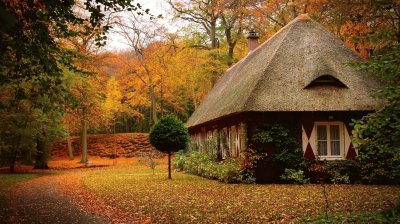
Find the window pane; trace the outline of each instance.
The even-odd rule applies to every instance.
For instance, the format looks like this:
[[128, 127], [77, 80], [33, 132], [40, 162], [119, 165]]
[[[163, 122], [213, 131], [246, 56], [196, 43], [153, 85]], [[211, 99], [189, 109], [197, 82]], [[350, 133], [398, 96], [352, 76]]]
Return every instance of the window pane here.
[[339, 125], [331, 125], [330, 127], [330, 131], [331, 149], [331, 154], [332, 156], [336, 156], [340, 155], [340, 138]]
[[325, 126], [319, 125], [317, 127], [317, 140], [327, 140], [327, 127], [324, 125]]
[[327, 126], [323, 125], [318, 125], [317, 128], [317, 140], [318, 154], [321, 156], [326, 156], [327, 154]]
[[334, 156], [339, 156], [340, 154], [340, 141], [331, 141], [331, 155]]
[[340, 140], [339, 129], [339, 125], [331, 125], [330, 128], [330, 139], [333, 140]]
[[318, 141], [318, 154], [321, 156], [327, 156], [327, 141]]

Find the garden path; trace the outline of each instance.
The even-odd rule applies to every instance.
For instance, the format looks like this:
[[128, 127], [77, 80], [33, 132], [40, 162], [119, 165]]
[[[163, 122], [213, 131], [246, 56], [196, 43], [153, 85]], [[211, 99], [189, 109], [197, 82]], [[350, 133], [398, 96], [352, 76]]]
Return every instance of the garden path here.
[[15, 190], [11, 205], [14, 212], [13, 216], [11, 218], [11, 223], [82, 223], [108, 223], [111, 221], [106, 217], [101, 217], [95, 214], [80, 209], [77, 205], [72, 202], [71, 198], [62, 193], [58, 180], [59, 175], [48, 175], [40, 177], [22, 183], [17, 186]]

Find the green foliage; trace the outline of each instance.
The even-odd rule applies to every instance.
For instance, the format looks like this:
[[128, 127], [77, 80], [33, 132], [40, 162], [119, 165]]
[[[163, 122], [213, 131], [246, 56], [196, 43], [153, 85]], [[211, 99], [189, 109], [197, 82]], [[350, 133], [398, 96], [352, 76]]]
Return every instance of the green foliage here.
[[323, 181], [325, 183], [343, 184], [352, 183], [361, 183], [360, 169], [360, 165], [358, 161], [354, 160], [341, 160], [325, 161], [305, 160], [301, 163], [300, 170], [304, 171], [305, 176], [310, 179], [311, 182], [319, 182]]
[[175, 154], [174, 162], [173, 162], [175, 169], [185, 171], [185, 172], [197, 175], [211, 179], [215, 179], [227, 183], [254, 183], [254, 178], [245, 177], [242, 172], [239, 162], [237, 160], [229, 159], [224, 160], [220, 162], [216, 161], [215, 157], [209, 154], [196, 151], [191, 152], [187, 153], [181, 151]]
[[353, 120], [353, 140], [356, 144], [359, 150], [359, 154], [357, 158], [361, 166], [361, 173], [363, 181], [370, 183], [386, 183], [390, 182], [399, 183], [400, 179], [400, 84], [400, 45], [395, 45], [372, 58], [369, 62], [361, 63], [358, 66], [382, 80], [384, 86], [376, 91], [377, 96], [384, 102], [378, 110], [374, 113], [365, 116], [359, 120]]
[[[279, 124], [269, 124], [267, 125], [263, 125], [257, 128], [251, 140], [250, 148], [253, 148], [247, 152], [246, 156], [248, 160], [245, 165], [247, 172], [252, 173], [262, 181], [278, 181], [286, 168], [289, 169], [298, 169], [303, 160], [303, 153], [301, 147], [294, 134], [291, 130]], [[274, 171], [269, 173], [264, 170], [269, 170]]]
[[[295, 168], [302, 162], [303, 158], [303, 153], [301, 148], [292, 131], [285, 127], [281, 125], [277, 124], [267, 125], [258, 128], [255, 134], [252, 139], [253, 143], [266, 146], [265, 145], [271, 142], [276, 149], [271, 154], [271, 161], [277, 163], [282, 163], [285, 167], [290, 168]], [[265, 152], [266, 148], [260, 147], [257, 151]]]
[[242, 168], [242, 172], [243, 174], [246, 178], [244, 179], [250, 178], [250, 179], [254, 178], [257, 174], [257, 169], [261, 163], [262, 164], [267, 157], [269, 155], [265, 152], [260, 152], [255, 150], [251, 148], [249, 148], [243, 152], [243, 158], [240, 162], [240, 167]]
[[172, 115], [168, 115], [162, 117], [153, 127], [150, 132], [149, 139], [150, 137], [150, 143], [157, 149], [161, 151], [168, 152], [175, 152], [181, 150], [186, 149], [188, 140], [189, 138], [189, 134], [187, 129], [184, 125], [179, 119]]
[[304, 172], [305, 171], [299, 170], [289, 169], [285, 169], [285, 172], [281, 177], [282, 180], [292, 183], [296, 183], [303, 184], [309, 183], [310, 179], [305, 177]]
[[325, 161], [324, 164], [325, 167], [329, 176], [329, 180], [333, 183], [335, 184], [344, 183], [352, 183], [359, 182], [360, 180], [360, 169], [359, 164], [357, 161], [353, 160], [340, 160], [336, 161]]
[[[20, 100], [17, 108], [11, 107], [0, 110], [0, 121], [2, 124], [0, 127], [0, 143], [3, 147], [0, 147], [0, 165], [15, 165], [15, 161], [31, 162], [32, 156], [37, 155], [44, 152], [37, 151], [37, 146], [38, 140], [43, 143], [53, 141], [66, 136], [67, 130], [61, 123], [61, 113], [56, 110], [47, 110], [46, 112], [42, 109], [34, 108], [31, 102], [26, 100]], [[43, 162], [47, 162], [49, 150], [45, 155], [41, 155]], [[45, 148], [49, 149], [48, 146], [42, 145]]]

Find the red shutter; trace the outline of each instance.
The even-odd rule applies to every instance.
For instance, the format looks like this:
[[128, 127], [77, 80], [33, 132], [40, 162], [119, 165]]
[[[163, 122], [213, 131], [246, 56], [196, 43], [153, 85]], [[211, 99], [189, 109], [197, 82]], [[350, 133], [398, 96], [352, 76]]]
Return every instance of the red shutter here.
[[311, 146], [310, 143], [308, 143], [306, 149], [305, 154], [304, 152], [304, 157], [307, 159], [313, 160], [315, 159], [315, 155], [314, 154]]
[[312, 131], [314, 126], [314, 122], [305, 122], [304, 124], [303, 122], [303, 127], [306, 133], [308, 139], [310, 139]]
[[306, 122], [304, 123], [303, 124], [303, 128], [306, 134], [307, 138], [307, 144], [306, 149], [304, 153], [304, 157], [307, 159], [315, 159], [315, 156], [312, 148], [310, 142], [309, 142], [311, 137], [312, 131], [314, 127], [314, 122]]
[[[346, 159], [353, 159], [357, 156], [356, 152], [352, 143], [351, 142], [347, 151]], [[349, 124], [346, 123], [345, 126], [350, 137], [350, 141], [352, 137], [352, 129]]]

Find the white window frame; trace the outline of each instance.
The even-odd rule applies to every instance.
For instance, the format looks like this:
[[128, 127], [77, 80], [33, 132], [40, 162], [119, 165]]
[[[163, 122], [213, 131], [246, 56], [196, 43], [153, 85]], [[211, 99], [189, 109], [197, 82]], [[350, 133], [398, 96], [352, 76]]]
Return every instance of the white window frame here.
[[[320, 159], [325, 160], [340, 160], [345, 159], [345, 141], [344, 124], [343, 122], [335, 121], [330, 122], [326, 121], [328, 122], [315, 122], [314, 125], [314, 139], [315, 139], [314, 143], [314, 147], [313, 147], [315, 155], [317, 155]], [[327, 127], [332, 125], [338, 125], [339, 127], [340, 147], [340, 155], [331, 155], [330, 132], [330, 128]], [[327, 155], [325, 156], [319, 155], [318, 146], [318, 133], [317, 126], [326, 126], [327, 128]]]

